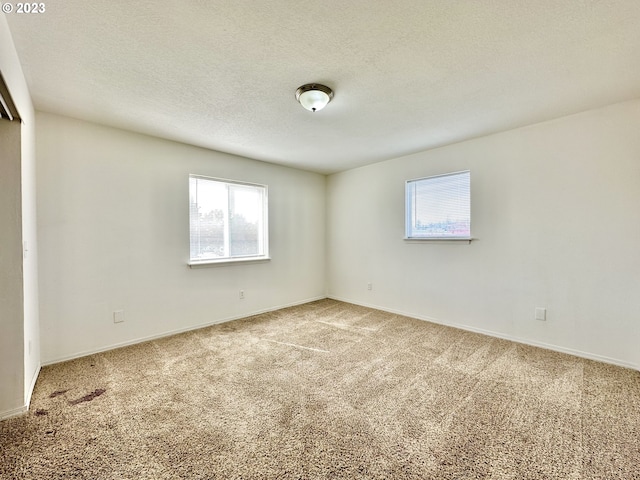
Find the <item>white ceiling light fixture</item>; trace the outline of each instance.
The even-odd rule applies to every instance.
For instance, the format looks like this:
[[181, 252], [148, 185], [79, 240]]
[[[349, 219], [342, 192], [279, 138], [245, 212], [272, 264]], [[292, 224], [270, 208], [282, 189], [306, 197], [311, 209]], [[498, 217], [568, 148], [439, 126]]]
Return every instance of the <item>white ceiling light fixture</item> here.
[[306, 84], [298, 88], [296, 92], [296, 98], [303, 107], [308, 110], [314, 112], [321, 110], [330, 102], [333, 97], [333, 92], [329, 87], [319, 84], [314, 83], [310, 84]]

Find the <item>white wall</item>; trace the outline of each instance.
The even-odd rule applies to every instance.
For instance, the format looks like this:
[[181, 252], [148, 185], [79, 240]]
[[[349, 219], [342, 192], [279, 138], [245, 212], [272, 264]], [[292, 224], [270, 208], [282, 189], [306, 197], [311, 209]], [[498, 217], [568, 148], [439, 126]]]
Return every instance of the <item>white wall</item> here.
[[[464, 327], [638, 368], [640, 364], [640, 111], [640, 101], [633, 101], [364, 167], [330, 176], [327, 185], [327, 251], [328, 291], [332, 297]], [[402, 240], [404, 231], [404, 182], [409, 179], [468, 169], [472, 172], [472, 235], [478, 239], [470, 243], [408, 243]], [[547, 322], [534, 320], [534, 307], [547, 307]], [[373, 282], [373, 290], [367, 291], [367, 282]]]
[[[44, 113], [37, 113], [39, 239], [40, 243], [40, 290], [43, 363], [48, 363], [138, 340], [323, 297], [325, 293], [325, 176], [278, 166]], [[267, 184], [269, 188], [270, 263], [188, 268], [189, 234], [188, 177], [189, 173]], [[113, 310], [125, 311], [125, 323], [113, 324]], [[239, 300], [239, 289], [245, 290], [245, 300]]]
[[[5, 260], [13, 263], [11, 270], [21, 278], [12, 276], [11, 282], [21, 282], [20, 297], [16, 297], [19, 313], [14, 308], [2, 305], [0, 309], [0, 323], [2, 330], [0, 337], [0, 349], [2, 356], [0, 371], [0, 418], [19, 413], [27, 409], [40, 366], [39, 343], [37, 245], [35, 174], [35, 131], [34, 110], [27, 86], [4, 15], [0, 13], [0, 69], [22, 121], [20, 128], [20, 158], [17, 164], [7, 164], [9, 157], [2, 158], [2, 189], [7, 198], [17, 195], [19, 212], [12, 220], [1, 218], [0, 225], [4, 234], [18, 241], [18, 249], [6, 250], [2, 244], [0, 253], [3, 257], [3, 279], [10, 270], [5, 269]], [[17, 286], [10, 287], [0, 280], [3, 291], [15, 295]], [[29, 249], [27, 256], [23, 259], [20, 241], [26, 241]]]
[[[22, 162], [21, 166], [22, 186], [22, 235], [25, 249], [23, 257], [24, 315], [24, 376], [26, 405], [28, 406], [40, 369], [40, 338], [39, 305], [38, 243], [37, 220], [36, 165], [35, 136], [35, 113], [32, 109], [27, 115], [23, 114], [22, 133]], [[23, 107], [21, 113], [28, 109]]]

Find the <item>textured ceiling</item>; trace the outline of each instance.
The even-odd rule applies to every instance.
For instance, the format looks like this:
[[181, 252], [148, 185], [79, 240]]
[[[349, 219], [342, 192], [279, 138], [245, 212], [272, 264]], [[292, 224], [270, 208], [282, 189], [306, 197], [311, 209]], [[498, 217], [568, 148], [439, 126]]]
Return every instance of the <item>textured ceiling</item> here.
[[[36, 108], [261, 160], [326, 173], [335, 172], [640, 96], [640, 2], [636, 0], [443, 0], [393, 1], [349, 0], [316, 2], [239, 0], [181, 1], [116, 1], [60, 0], [46, 2], [46, 13], [6, 15]], [[306, 112], [295, 100], [296, 87], [309, 82], [323, 83], [335, 89], [335, 98], [322, 112]]]

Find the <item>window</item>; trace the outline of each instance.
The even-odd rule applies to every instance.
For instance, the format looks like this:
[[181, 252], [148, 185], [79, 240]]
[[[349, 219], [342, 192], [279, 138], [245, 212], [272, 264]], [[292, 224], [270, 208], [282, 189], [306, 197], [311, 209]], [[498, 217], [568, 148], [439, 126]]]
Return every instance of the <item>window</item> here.
[[406, 239], [462, 239], [467, 240], [471, 239], [470, 224], [470, 171], [453, 173], [406, 181]]
[[190, 174], [189, 181], [190, 211], [190, 264], [268, 259], [267, 196], [267, 186], [208, 178]]

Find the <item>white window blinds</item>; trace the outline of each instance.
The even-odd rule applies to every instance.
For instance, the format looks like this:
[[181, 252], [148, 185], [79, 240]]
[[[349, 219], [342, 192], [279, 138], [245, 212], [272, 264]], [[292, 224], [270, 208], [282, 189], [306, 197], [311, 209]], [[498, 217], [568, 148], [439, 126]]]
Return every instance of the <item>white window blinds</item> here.
[[453, 173], [406, 181], [406, 239], [471, 239], [470, 223], [470, 171]]

